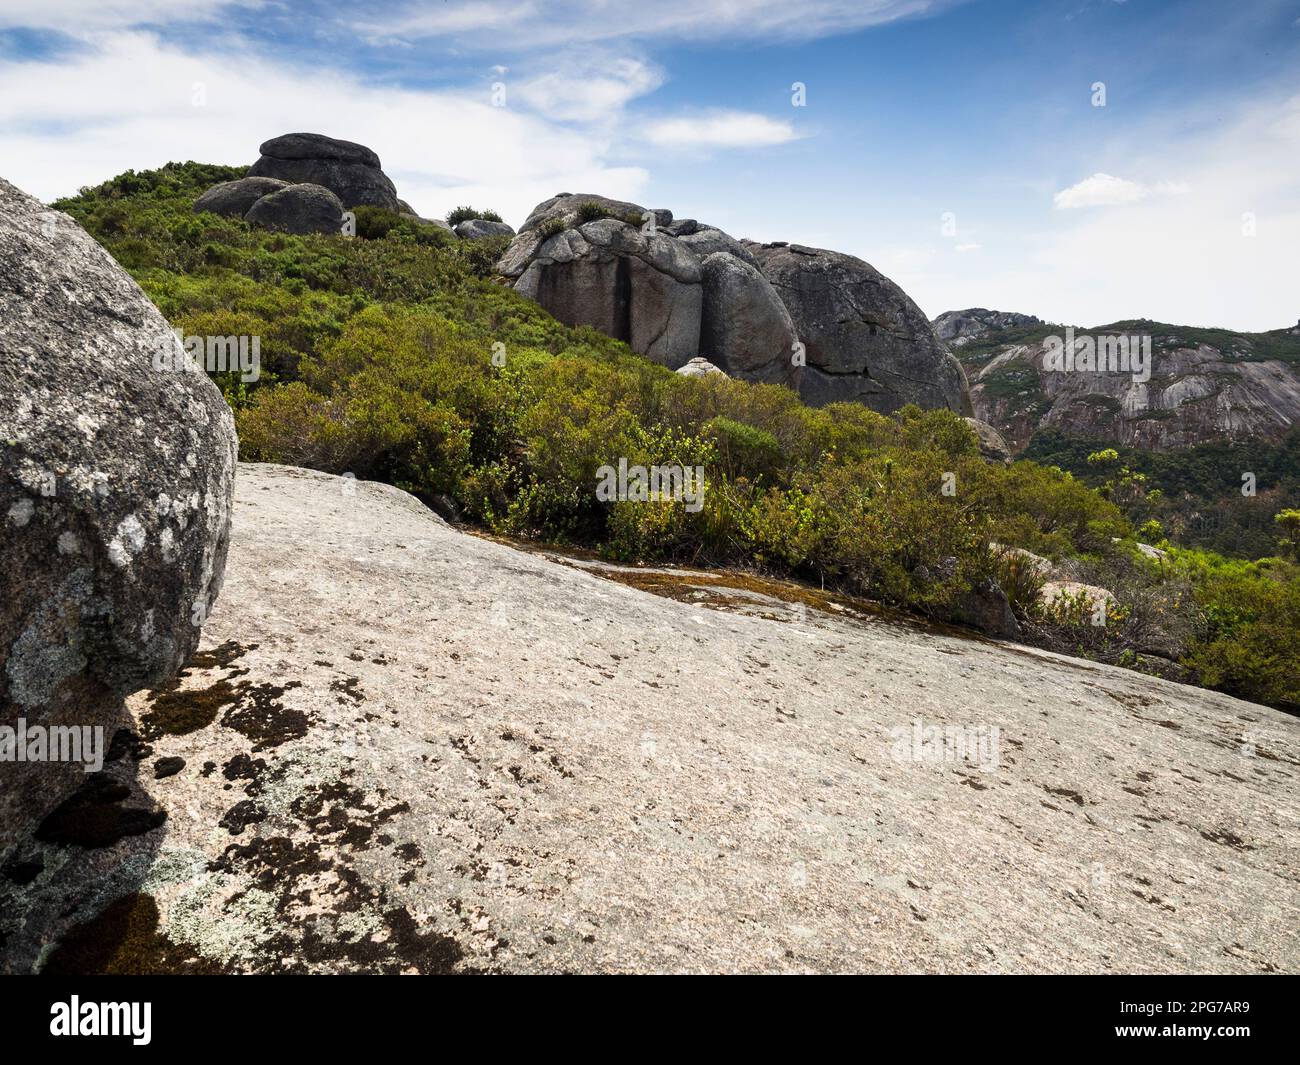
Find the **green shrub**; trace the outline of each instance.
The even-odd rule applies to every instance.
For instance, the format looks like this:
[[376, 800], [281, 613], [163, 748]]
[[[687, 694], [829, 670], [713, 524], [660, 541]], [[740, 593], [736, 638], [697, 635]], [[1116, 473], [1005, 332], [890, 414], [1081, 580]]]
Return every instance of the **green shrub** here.
[[586, 201], [577, 205], [576, 212], [578, 224], [583, 224], [608, 217], [613, 217], [612, 211], [597, 201]]
[[539, 237], [543, 241], [564, 231], [567, 227], [562, 217], [554, 217], [544, 221], [537, 227], [536, 231]]
[[480, 210], [467, 206], [459, 206], [452, 209], [447, 215], [445, 220], [449, 226], [454, 227], [462, 222], [475, 219], [480, 219], [495, 222], [502, 222], [503, 220], [499, 214], [490, 210]]

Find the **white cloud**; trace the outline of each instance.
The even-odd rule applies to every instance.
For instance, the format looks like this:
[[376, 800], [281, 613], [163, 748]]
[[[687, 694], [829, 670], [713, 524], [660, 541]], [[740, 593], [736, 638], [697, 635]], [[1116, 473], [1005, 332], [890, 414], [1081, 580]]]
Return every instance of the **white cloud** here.
[[955, 246], [954, 250], [958, 253], [966, 253], [972, 251], [980, 250], [981, 245], [977, 243], [960, 243]]
[[0, 9], [0, 28], [20, 27], [57, 30], [77, 34], [138, 25], [145, 23], [162, 23], [191, 19], [209, 21], [217, 18], [221, 9], [230, 7], [259, 8], [265, 6], [267, 0], [165, 0], [5, 0]]
[[630, 38], [645, 39], [654, 37], [695, 40], [778, 38], [808, 40], [944, 10], [965, 0], [804, 0], [800, 4], [785, 0], [608, 0], [595, 5], [589, 0], [533, 0], [510, 7], [477, 1], [432, 9], [427, 2], [416, 2], [380, 17], [368, 14], [354, 25], [372, 39], [412, 40], [492, 29], [490, 45], [500, 48], [532, 47]]
[[507, 88], [512, 98], [548, 119], [567, 122], [606, 123], [618, 118], [624, 107], [632, 100], [657, 89], [665, 80], [662, 71], [645, 60], [629, 56], [591, 54], [589, 50], [585, 55], [553, 57], [547, 63], [553, 68], [508, 84]]
[[369, 43], [389, 43], [464, 33], [492, 31], [494, 40], [498, 31], [507, 31], [513, 26], [526, 22], [539, 14], [536, 4], [529, 2], [507, 5], [486, 0], [438, 6], [423, 5], [406, 9], [406, 13], [377, 20], [372, 16], [354, 23], [354, 28], [366, 34]]
[[[44, 200], [53, 199], [126, 170], [156, 167], [170, 160], [191, 159], [232, 164], [252, 163], [261, 141], [288, 131], [309, 130], [364, 143], [376, 150], [403, 197], [424, 214], [437, 215], [462, 202], [495, 209], [517, 224], [537, 202], [565, 189], [593, 188], [619, 198], [635, 199], [649, 178], [641, 168], [618, 165], [609, 158], [608, 140], [516, 108], [492, 106], [486, 85], [481, 91], [411, 90], [370, 86], [338, 71], [285, 67], [267, 58], [188, 54], [140, 31], [89, 36], [93, 49], [56, 61], [8, 62], [0, 66], [0, 132], [6, 147], [3, 177]], [[205, 85], [206, 106], [191, 106], [194, 83]]]
[[1121, 205], [1136, 203], [1153, 195], [1177, 195], [1187, 192], [1186, 184], [1170, 182], [1162, 182], [1152, 186], [1099, 172], [1055, 194], [1053, 198], [1053, 206], [1059, 210]]
[[798, 135], [790, 122], [776, 120], [757, 113], [734, 111], [715, 111], [703, 115], [657, 119], [650, 121], [640, 131], [644, 139], [661, 148], [694, 149], [763, 147], [782, 144], [796, 139]]

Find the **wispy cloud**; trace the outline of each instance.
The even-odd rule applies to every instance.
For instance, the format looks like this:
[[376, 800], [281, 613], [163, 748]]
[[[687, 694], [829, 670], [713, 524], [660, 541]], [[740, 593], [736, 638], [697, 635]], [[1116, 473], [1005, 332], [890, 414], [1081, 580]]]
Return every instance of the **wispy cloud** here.
[[36, 29], [50, 29], [79, 34], [165, 22], [218, 19], [222, 10], [236, 7], [254, 9], [265, 7], [269, 0], [144, 0], [18, 0], [5, 0], [0, 7], [0, 28], [22, 27]]
[[532, 0], [512, 5], [470, 0], [430, 6], [427, 2], [414, 2], [355, 19], [355, 28], [370, 39], [415, 40], [492, 30], [491, 38], [456, 40], [461, 47], [488, 46], [499, 48], [535, 47], [563, 43], [659, 38], [680, 40], [759, 39], [807, 40], [943, 11], [965, 0], [804, 0], [798, 4], [785, 0], [606, 0], [596, 6], [588, 0]]
[[659, 88], [665, 80], [664, 73], [655, 65], [639, 57], [599, 54], [587, 49], [584, 54], [550, 58], [547, 69], [508, 83], [508, 90], [513, 100], [546, 117], [563, 122], [606, 123], [619, 118], [624, 108], [633, 100]]
[[715, 111], [701, 115], [660, 119], [649, 122], [642, 131], [643, 138], [660, 148], [689, 149], [744, 148], [780, 145], [799, 137], [790, 121], [777, 120], [757, 113], [734, 111]]
[[539, 17], [538, 4], [531, 2], [511, 4], [481, 0], [453, 4], [406, 6], [395, 13], [377, 16], [373, 13], [353, 22], [354, 28], [363, 33], [370, 43], [396, 43], [452, 35], [495, 31], [504, 31]]

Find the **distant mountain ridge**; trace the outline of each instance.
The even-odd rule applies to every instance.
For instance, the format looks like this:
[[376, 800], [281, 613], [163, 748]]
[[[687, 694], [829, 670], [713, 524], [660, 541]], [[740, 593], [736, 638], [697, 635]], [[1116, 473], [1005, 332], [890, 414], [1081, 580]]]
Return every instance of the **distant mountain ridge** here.
[[962, 364], [968, 378], [975, 417], [999, 429], [1015, 452], [1023, 451], [1038, 428], [1054, 428], [1066, 434], [1158, 451], [1187, 447], [1202, 443], [1257, 438], [1277, 442], [1300, 417], [1300, 325], [1259, 333], [1173, 325], [1139, 318], [1090, 328], [1073, 327], [1076, 337], [1149, 337], [1151, 360], [1149, 379], [1109, 369], [1052, 370], [1046, 361], [1049, 337], [1063, 337], [1067, 327], [1024, 314], [976, 309], [941, 313], [931, 324]]

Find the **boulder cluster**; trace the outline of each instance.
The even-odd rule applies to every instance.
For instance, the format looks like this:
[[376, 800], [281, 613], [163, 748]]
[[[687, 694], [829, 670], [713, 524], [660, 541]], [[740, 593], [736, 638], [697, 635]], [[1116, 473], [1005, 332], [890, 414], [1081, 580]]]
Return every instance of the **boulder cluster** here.
[[812, 406], [855, 400], [886, 414], [908, 403], [970, 413], [965, 375], [914, 302], [895, 284], [864, 261], [842, 253], [782, 242], [762, 243], [738, 239], [711, 225], [597, 195], [562, 193], [535, 207], [496, 267], [515, 287], [569, 325], [588, 325], [629, 344], [636, 351], [671, 368], [684, 369], [699, 357], [730, 376], [792, 387]]
[[[344, 211], [367, 205], [384, 209], [425, 224], [452, 231], [444, 220], [421, 218], [397, 193], [393, 181], [383, 172], [378, 155], [366, 146], [313, 133], [289, 133], [262, 143], [259, 157], [245, 177], [213, 186], [195, 201], [194, 210], [241, 218], [250, 223], [295, 234], [340, 232], [344, 224]], [[469, 240], [514, 233], [505, 223], [478, 218], [465, 220], [455, 227], [456, 236]]]

